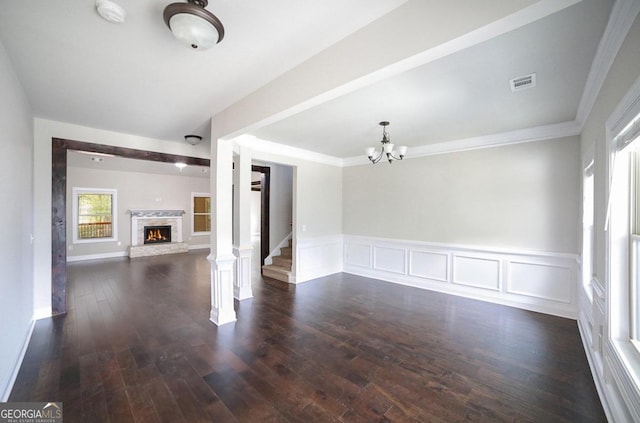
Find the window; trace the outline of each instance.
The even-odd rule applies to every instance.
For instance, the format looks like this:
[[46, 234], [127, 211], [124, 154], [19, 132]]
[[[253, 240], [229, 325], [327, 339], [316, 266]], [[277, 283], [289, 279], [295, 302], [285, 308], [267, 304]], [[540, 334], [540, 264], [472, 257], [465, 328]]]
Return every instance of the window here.
[[608, 167], [608, 201], [605, 230], [606, 275], [607, 317], [605, 355], [609, 370], [609, 375], [615, 375], [614, 381], [624, 393], [625, 403], [632, 415], [640, 415], [640, 304], [638, 294], [640, 287], [640, 251], [638, 239], [634, 234], [640, 231], [640, 210], [638, 196], [640, 192], [640, 172], [637, 172], [640, 143], [640, 79], [639, 77], [609, 117], [606, 124]]
[[594, 162], [592, 161], [584, 168], [583, 181], [583, 237], [582, 260], [582, 270], [583, 286], [588, 297], [592, 301], [591, 279], [593, 272], [593, 264], [594, 226], [594, 171], [593, 173]]
[[211, 201], [210, 194], [206, 193], [192, 193], [192, 199], [191, 203], [192, 207], [192, 235], [203, 235], [211, 233]]
[[639, 141], [634, 141], [630, 155], [630, 193], [629, 197], [630, 211], [630, 260], [631, 264], [630, 303], [631, 312], [630, 333], [630, 337], [636, 348], [640, 351], [640, 150]]
[[637, 100], [630, 103], [629, 107], [618, 115], [614, 114], [610, 120], [615, 124], [607, 126], [610, 164], [609, 205], [607, 212], [607, 238], [609, 249], [608, 272], [610, 280], [610, 335], [614, 345], [626, 359], [640, 365], [640, 297], [638, 293], [640, 289], [640, 100], [640, 79], [637, 85]]
[[73, 188], [73, 243], [109, 241], [115, 241], [117, 238], [117, 224], [116, 220], [117, 200], [117, 191], [112, 189]]

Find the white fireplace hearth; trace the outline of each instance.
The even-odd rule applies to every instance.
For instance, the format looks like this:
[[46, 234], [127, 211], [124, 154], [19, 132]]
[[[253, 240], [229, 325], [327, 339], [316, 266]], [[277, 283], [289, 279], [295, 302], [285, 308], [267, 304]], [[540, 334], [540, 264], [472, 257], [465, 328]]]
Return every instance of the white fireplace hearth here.
[[[131, 218], [131, 243], [129, 251], [129, 257], [131, 258], [188, 252], [188, 244], [183, 242], [182, 231], [184, 210], [155, 210], [135, 209], [129, 211]], [[171, 226], [171, 242], [145, 244], [145, 234], [144, 228], [150, 226]]]

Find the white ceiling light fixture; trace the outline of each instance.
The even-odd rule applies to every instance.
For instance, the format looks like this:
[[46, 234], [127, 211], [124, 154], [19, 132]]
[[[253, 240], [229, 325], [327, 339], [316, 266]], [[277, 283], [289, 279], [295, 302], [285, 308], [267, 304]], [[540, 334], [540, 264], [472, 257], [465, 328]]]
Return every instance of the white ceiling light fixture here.
[[198, 144], [202, 141], [202, 137], [198, 135], [195, 135], [191, 134], [189, 135], [185, 135], [184, 138], [186, 142], [194, 146]]
[[180, 171], [181, 173], [183, 169], [187, 167], [187, 164], [180, 162], [178, 162], [174, 164]]
[[163, 16], [166, 24], [170, 29], [175, 37], [182, 43], [195, 50], [205, 50], [219, 43], [224, 37], [225, 33], [224, 28], [220, 20], [214, 15], [205, 9], [208, 4], [208, 0], [187, 0], [187, 3], [173, 3], [167, 6], [164, 10]]
[[383, 121], [378, 123], [383, 127], [383, 136], [381, 142], [382, 146], [379, 152], [373, 147], [369, 147], [365, 149], [365, 153], [370, 161], [374, 164], [378, 163], [384, 156], [390, 164], [394, 160], [402, 160], [406, 154], [407, 146], [402, 146], [398, 147], [398, 150], [394, 150], [394, 144], [390, 142], [390, 137], [385, 128], [389, 125], [389, 121]]
[[109, 0], [96, 0], [96, 9], [98, 14], [104, 19], [109, 22], [114, 23], [124, 23], [126, 16], [126, 11], [119, 5]]

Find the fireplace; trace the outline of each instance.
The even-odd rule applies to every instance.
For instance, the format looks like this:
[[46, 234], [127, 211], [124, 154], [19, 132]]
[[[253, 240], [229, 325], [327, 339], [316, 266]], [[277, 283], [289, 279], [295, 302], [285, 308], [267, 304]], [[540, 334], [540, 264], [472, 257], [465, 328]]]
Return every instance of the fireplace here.
[[144, 244], [169, 243], [171, 242], [171, 235], [172, 229], [171, 225], [161, 225], [157, 226], [144, 226]]
[[131, 244], [129, 250], [129, 257], [134, 258], [152, 256], [165, 254], [184, 253], [188, 252], [189, 245], [183, 242], [182, 231], [184, 210], [162, 210], [134, 209], [128, 211], [131, 215]]

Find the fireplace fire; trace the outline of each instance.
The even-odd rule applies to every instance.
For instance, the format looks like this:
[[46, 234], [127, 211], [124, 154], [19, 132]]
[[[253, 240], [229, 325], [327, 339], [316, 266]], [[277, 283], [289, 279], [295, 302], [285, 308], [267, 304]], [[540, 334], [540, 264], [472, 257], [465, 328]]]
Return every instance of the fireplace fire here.
[[144, 244], [163, 243], [171, 243], [171, 228], [170, 224], [165, 226], [144, 226]]

